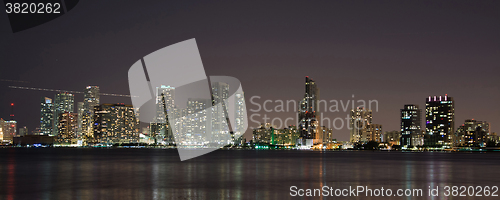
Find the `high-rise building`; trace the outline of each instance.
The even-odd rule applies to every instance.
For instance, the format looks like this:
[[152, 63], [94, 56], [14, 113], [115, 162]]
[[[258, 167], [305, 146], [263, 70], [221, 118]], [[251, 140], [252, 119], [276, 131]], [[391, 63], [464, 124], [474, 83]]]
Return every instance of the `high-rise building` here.
[[419, 138], [421, 138], [420, 133], [421, 135], [421, 110], [418, 105], [405, 105], [403, 110], [402, 108], [401, 111], [401, 140], [400, 145], [404, 147], [416, 146], [421, 145], [418, 139]]
[[76, 137], [80, 139], [83, 139], [85, 135], [87, 134], [83, 133], [83, 114], [85, 110], [84, 109], [84, 102], [78, 102], [77, 105], [77, 112], [76, 110], [77, 116], [77, 124]]
[[69, 93], [60, 93], [55, 95], [53, 109], [53, 125], [52, 123], [53, 129], [53, 135], [58, 135], [59, 131], [58, 130], [58, 124], [59, 120], [58, 117], [59, 117], [61, 113], [70, 112], [74, 112], [74, 95]]
[[[273, 140], [273, 144], [278, 145], [291, 145], [291, 146], [295, 145], [297, 140], [299, 137], [299, 133], [296, 127], [297, 126], [290, 126], [287, 128], [279, 129], [275, 129], [274, 131]], [[326, 130], [325, 128], [325, 132], [328, 132], [327, 128]], [[325, 134], [328, 135], [328, 133]]]
[[382, 139], [382, 125], [378, 124], [368, 124], [366, 128], [365, 134], [363, 134], [362, 141], [374, 141], [380, 143]]
[[490, 137], [490, 123], [483, 121], [477, 121], [473, 119], [467, 119], [464, 124], [461, 125], [457, 130], [455, 134], [454, 141], [454, 146], [485, 147], [487, 144], [488, 140]]
[[361, 107], [360, 107], [355, 108], [357, 109], [351, 110], [350, 115], [351, 116], [349, 130], [350, 128], [350, 142], [354, 144], [355, 143], [362, 143], [369, 142], [371, 138], [367, 136], [367, 131], [368, 125], [372, 124], [372, 111]]
[[298, 124], [298, 128], [300, 133], [301, 139], [317, 139], [319, 138], [317, 134], [320, 119], [319, 118], [320, 114], [318, 105], [320, 97], [319, 94], [319, 88], [313, 80], [306, 76], [305, 81], [305, 93], [304, 97], [300, 102], [299, 107], [298, 120], [299, 120]]
[[17, 121], [13, 120], [6, 121], [0, 120], [1, 121], [3, 121], [3, 141], [7, 142], [11, 142], [13, 141], [13, 137], [17, 136]]
[[267, 124], [261, 124], [259, 127], [254, 129], [253, 132], [253, 137], [252, 139], [253, 143], [258, 144], [272, 144], [274, 141], [274, 132], [275, 130], [270, 123], [265, 123]]
[[99, 88], [98, 86], [87, 86], [84, 91], [84, 97], [83, 106], [82, 104], [83, 109], [81, 117], [81, 133], [77, 133], [83, 136], [89, 137], [92, 137], [93, 131], [93, 127], [94, 107], [99, 105], [100, 103]]
[[184, 129], [184, 134], [177, 136], [178, 141], [175, 141], [179, 144], [186, 145], [207, 145], [208, 141], [212, 141], [211, 126], [212, 113], [210, 108], [212, 104], [212, 99], [189, 98], [187, 104], [186, 112], [187, 116], [183, 119]]
[[212, 90], [212, 120], [211, 118], [212, 126], [212, 137], [209, 141], [215, 145], [222, 144], [229, 144], [232, 142], [231, 136], [229, 133], [228, 117], [228, 112], [227, 108], [228, 106], [229, 90], [229, 86], [227, 83], [219, 82], [215, 82], [211, 84]]
[[445, 96], [433, 97], [429, 96], [426, 100], [426, 129], [424, 141], [424, 145], [432, 147], [448, 147], [452, 146], [454, 129], [454, 102], [452, 97]]
[[43, 135], [47, 135], [52, 134], [53, 130], [53, 103], [51, 98], [46, 97], [42, 97], [41, 100], [41, 109], [40, 128], [40, 134]]
[[243, 93], [236, 93], [235, 96], [235, 110], [234, 108], [235, 116], [235, 124], [231, 124], [232, 126], [236, 126], [232, 129], [236, 131], [235, 135], [242, 136], [246, 130], [246, 121], [245, 119], [247, 115], [246, 110], [246, 106], [244, 97]]
[[174, 113], [175, 103], [175, 88], [170, 86], [161, 85], [161, 86], [156, 88], [156, 115], [153, 122], [150, 125], [151, 129], [150, 130], [154, 137], [156, 141], [161, 143], [170, 144], [174, 143], [174, 140], [171, 126], [168, 117], [168, 112]]
[[138, 121], [135, 116], [135, 112], [132, 105], [116, 104], [102, 104], [95, 107], [94, 112], [94, 134], [95, 142], [107, 144], [122, 143], [134, 143], [139, 141], [139, 125]]
[[325, 127], [327, 126], [319, 126], [318, 129], [319, 130], [317, 135], [319, 136], [319, 139], [323, 145], [326, 145], [333, 142], [334, 138], [333, 137], [333, 130], [330, 128]]
[[76, 113], [72, 113], [66, 112], [65, 113], [61, 113], [58, 118], [59, 118], [58, 127], [59, 133], [57, 136], [57, 141], [58, 143], [69, 144], [76, 143], [73, 141], [76, 141], [77, 137], [77, 132], [78, 124], [77, 120], [78, 118]]
[[261, 124], [258, 128], [253, 129], [253, 137], [252, 141], [256, 144], [271, 145], [295, 145], [300, 136], [300, 134], [296, 127], [297, 126], [289, 126], [288, 128], [278, 129], [274, 128], [269, 122], [265, 124]]

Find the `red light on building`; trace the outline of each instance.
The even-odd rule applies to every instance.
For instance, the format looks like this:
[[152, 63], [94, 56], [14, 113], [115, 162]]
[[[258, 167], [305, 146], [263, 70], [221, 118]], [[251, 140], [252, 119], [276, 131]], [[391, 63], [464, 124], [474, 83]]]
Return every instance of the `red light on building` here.
[[11, 106], [14, 106], [14, 103], [11, 103]]

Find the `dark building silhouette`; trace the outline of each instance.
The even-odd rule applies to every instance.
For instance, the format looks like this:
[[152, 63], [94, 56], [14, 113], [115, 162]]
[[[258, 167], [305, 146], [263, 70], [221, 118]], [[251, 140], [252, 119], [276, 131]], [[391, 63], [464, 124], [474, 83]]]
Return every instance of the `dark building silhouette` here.
[[298, 126], [300, 134], [301, 139], [318, 139], [317, 134], [317, 128], [319, 125], [319, 117], [320, 115], [318, 106], [319, 98], [319, 89], [315, 82], [306, 75], [305, 82], [305, 93], [304, 98], [300, 101], [299, 108], [299, 126]]

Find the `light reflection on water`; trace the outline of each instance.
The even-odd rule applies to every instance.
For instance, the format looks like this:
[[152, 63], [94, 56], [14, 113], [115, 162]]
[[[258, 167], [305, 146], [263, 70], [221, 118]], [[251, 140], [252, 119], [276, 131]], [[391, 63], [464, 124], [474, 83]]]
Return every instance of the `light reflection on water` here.
[[[341, 199], [452, 199], [443, 196], [433, 197], [427, 196], [429, 186], [434, 189], [438, 185], [441, 195], [443, 186], [487, 186], [492, 186], [498, 183], [500, 160], [500, 153], [412, 153], [390, 152], [330, 152], [308, 151], [218, 151], [180, 163], [176, 150], [146, 149], [32, 149], [17, 148], [13, 149], [0, 149], [0, 199], [180, 199], [254, 199], [261, 200], [290, 198], [290, 186], [306, 189], [314, 189], [326, 186], [343, 189], [348, 187], [365, 186], [374, 189], [412, 189], [423, 189], [425, 197], [350, 197]], [[303, 199], [329, 199], [318, 197], [303, 197]], [[461, 197], [458, 199], [475, 199], [471, 197]]]

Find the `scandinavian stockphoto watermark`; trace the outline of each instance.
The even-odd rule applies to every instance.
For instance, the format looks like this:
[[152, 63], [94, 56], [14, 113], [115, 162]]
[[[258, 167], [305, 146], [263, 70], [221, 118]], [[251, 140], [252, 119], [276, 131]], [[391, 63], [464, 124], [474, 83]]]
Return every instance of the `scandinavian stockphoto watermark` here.
[[320, 197], [322, 196], [327, 197], [331, 196], [332, 197], [425, 197], [423, 196], [432, 197], [490, 197], [498, 197], [498, 186], [455, 186], [451, 185], [439, 186], [429, 186], [426, 188], [405, 188], [393, 189], [386, 187], [380, 187], [376, 188], [368, 186], [351, 186], [339, 188], [331, 187], [326, 185], [319, 188], [302, 188], [295, 186], [290, 186], [290, 196], [297, 197], [295, 196], [304, 197]]
[[165, 47], [147, 55], [140, 59], [131, 66], [128, 73], [130, 94], [133, 106], [139, 110], [139, 120], [164, 130], [161, 134], [161, 139], [170, 141], [176, 145], [181, 161], [196, 157], [218, 149], [231, 143], [233, 138], [238, 138], [243, 135], [248, 127], [244, 94], [239, 80], [233, 77], [225, 76], [206, 76], [195, 38]]
[[[275, 100], [268, 99], [264, 99], [260, 96], [253, 96], [249, 98], [250, 103], [249, 108], [250, 113], [249, 118], [253, 125], [258, 125], [262, 123], [269, 123], [279, 128], [286, 127], [293, 125], [298, 124], [300, 111], [305, 111], [299, 106], [303, 100], [299, 101], [295, 100], [283, 100], [279, 99]], [[312, 110], [318, 111], [319, 115], [316, 117], [321, 125], [331, 129], [340, 130], [345, 128], [352, 129], [349, 125], [351, 117], [350, 114], [351, 110], [360, 109], [369, 110], [373, 112], [378, 112], [378, 108], [379, 104], [378, 100], [373, 99], [369, 100], [359, 99], [355, 99], [355, 95], [353, 94], [351, 99], [344, 100], [338, 99], [324, 100], [326, 99], [319, 100], [315, 103], [312, 99]], [[288, 118], [276, 117], [270, 118], [267, 113], [294, 113], [294, 117], [286, 117]], [[327, 115], [330, 113], [345, 113], [345, 117], [332, 117]]]

